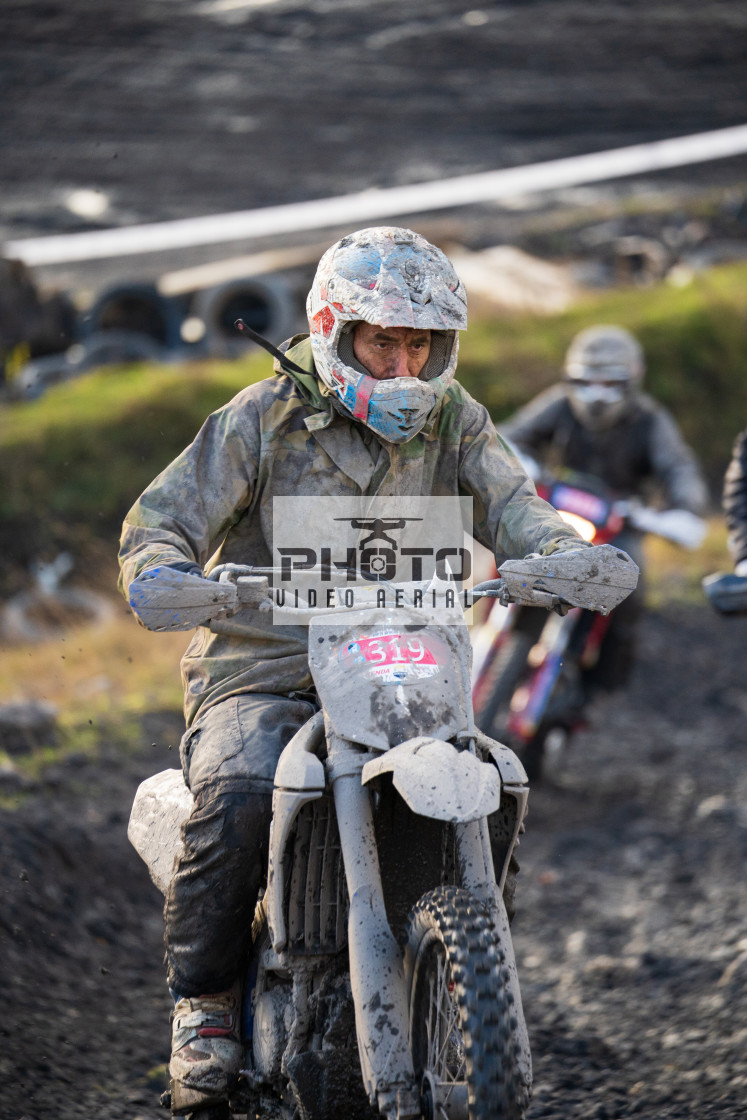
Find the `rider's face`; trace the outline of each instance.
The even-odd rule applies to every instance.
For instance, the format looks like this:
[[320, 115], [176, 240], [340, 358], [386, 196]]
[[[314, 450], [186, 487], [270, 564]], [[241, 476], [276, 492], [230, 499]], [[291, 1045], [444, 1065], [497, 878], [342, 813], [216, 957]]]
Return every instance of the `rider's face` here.
[[401, 327], [384, 327], [364, 322], [357, 322], [353, 338], [353, 350], [356, 358], [376, 380], [386, 380], [401, 377], [418, 377], [428, 360], [431, 344], [431, 333], [429, 329]]

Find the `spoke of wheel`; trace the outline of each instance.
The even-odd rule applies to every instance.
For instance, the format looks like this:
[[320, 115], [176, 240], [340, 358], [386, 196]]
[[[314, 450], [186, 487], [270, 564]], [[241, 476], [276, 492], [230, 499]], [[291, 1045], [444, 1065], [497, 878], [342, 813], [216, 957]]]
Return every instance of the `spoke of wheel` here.
[[[434, 996], [434, 979], [432, 975], [429, 975], [429, 997], [427, 1031], [427, 1060], [429, 1069], [433, 1069], [434, 1047], [438, 1045], [437, 1039], [438, 1017], [438, 1006]], [[434, 1033], [436, 1037], [434, 1045]]]
[[435, 1065], [432, 1070], [437, 1073], [440, 1079], [455, 1083], [464, 1066], [463, 1058], [458, 1069], [454, 1075], [443, 1060], [445, 1052], [451, 1040], [455, 1030], [458, 1030], [458, 1010], [448, 990], [448, 979], [450, 972], [446, 959], [439, 959], [438, 990], [438, 1013], [439, 1021], [443, 1021], [444, 1026], [443, 1041], [440, 1046]]
[[[435, 1057], [435, 1062], [432, 1069], [440, 1078], [449, 1071], [442, 1071], [442, 1059], [450, 1038], [449, 1025], [447, 1020], [447, 1028], [443, 1035], [441, 1031], [443, 1021], [445, 1017], [444, 1012], [444, 995], [448, 1000], [448, 985], [446, 979], [446, 969], [444, 960], [439, 954], [437, 981], [438, 979], [436, 1011], [439, 1029], [438, 1034], [438, 1053]], [[443, 1036], [443, 1042], [440, 1041]]]

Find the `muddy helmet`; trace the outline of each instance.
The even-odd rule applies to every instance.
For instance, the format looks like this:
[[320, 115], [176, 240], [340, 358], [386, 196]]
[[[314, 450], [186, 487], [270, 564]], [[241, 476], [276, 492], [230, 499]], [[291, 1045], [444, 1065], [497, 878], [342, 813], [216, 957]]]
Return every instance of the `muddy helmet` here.
[[629, 332], [617, 326], [595, 326], [580, 332], [573, 340], [566, 355], [565, 370], [570, 405], [580, 423], [593, 430], [608, 428], [622, 418], [629, 409], [635, 390], [642, 380], [644, 369], [644, 358], [641, 346]]
[[[306, 302], [312, 350], [317, 373], [326, 391], [334, 395], [346, 411], [390, 443], [405, 443], [420, 431], [437, 408], [454, 377], [458, 350], [458, 332], [467, 326], [465, 290], [446, 255], [412, 230], [393, 227], [375, 227], [355, 232], [333, 245], [322, 257]], [[353, 354], [353, 334], [356, 323], [363, 321], [376, 326], [428, 329], [432, 332], [429, 358], [419, 377], [401, 377], [381, 381], [374, 379]]]

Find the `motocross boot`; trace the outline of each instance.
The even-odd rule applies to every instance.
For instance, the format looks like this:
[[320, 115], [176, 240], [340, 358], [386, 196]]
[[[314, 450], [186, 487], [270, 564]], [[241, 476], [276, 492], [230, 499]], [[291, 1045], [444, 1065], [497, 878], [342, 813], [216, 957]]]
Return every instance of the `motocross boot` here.
[[235, 986], [227, 991], [218, 994], [178, 998], [172, 1017], [172, 1052], [169, 1070], [171, 1082], [171, 1108], [174, 1115], [202, 1108], [212, 1103], [227, 1100], [241, 1067], [243, 1054], [240, 1039], [240, 1009], [239, 986]]

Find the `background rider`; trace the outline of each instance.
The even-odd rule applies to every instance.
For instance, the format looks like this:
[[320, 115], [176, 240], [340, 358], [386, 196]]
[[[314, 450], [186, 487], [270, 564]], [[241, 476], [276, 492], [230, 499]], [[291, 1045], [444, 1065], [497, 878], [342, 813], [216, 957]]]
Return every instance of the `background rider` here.
[[[528, 464], [532, 474], [537, 464], [551, 473], [572, 471], [582, 473], [619, 497], [649, 499], [653, 489], [668, 507], [702, 515], [707, 507], [708, 491], [695, 456], [686, 444], [671, 413], [641, 389], [645, 365], [642, 347], [634, 336], [618, 326], [598, 325], [584, 330], [573, 339], [566, 355], [563, 380], [544, 391], [498, 428], [521, 454], [536, 462]], [[642, 577], [636, 591], [615, 611], [596, 666], [584, 674], [584, 693], [595, 687], [610, 689], [626, 684], [634, 662], [637, 630], [645, 596]], [[642, 535], [627, 528], [615, 542], [636, 561], [643, 574]]]

